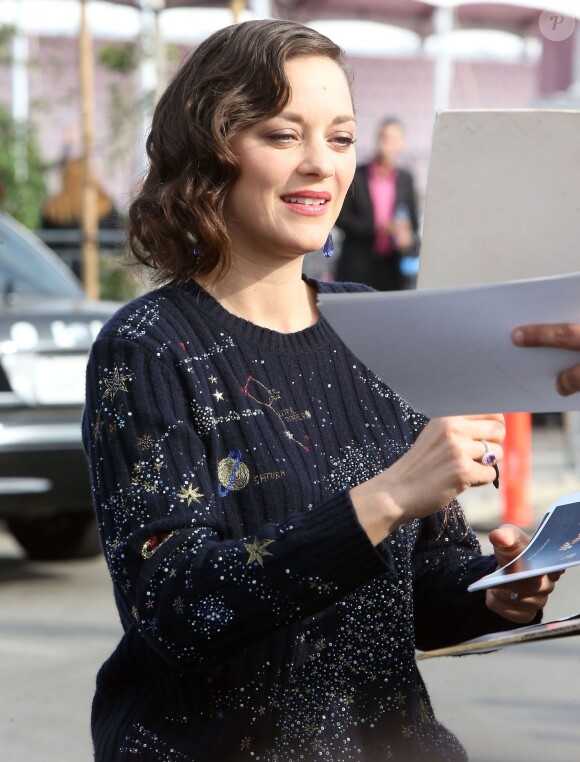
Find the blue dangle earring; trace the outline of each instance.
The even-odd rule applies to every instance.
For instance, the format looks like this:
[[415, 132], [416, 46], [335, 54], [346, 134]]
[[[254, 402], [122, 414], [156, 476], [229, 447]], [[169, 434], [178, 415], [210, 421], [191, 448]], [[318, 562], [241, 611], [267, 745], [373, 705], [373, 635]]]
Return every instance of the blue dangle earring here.
[[324, 245], [322, 250], [325, 257], [329, 258], [333, 256], [334, 252], [334, 248], [332, 236], [330, 233]]

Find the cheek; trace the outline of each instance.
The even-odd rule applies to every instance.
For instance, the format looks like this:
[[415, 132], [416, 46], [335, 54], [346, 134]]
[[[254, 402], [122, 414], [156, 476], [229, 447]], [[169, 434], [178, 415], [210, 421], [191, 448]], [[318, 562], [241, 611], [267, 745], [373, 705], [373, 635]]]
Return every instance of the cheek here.
[[349, 187], [353, 180], [356, 171], [357, 161], [356, 153], [353, 151], [350, 157], [349, 174], [348, 183]]
[[263, 156], [258, 153], [249, 158], [247, 158], [243, 166], [241, 175], [238, 181], [249, 192], [253, 195], [266, 193], [276, 188], [280, 183], [280, 178], [276, 162], [272, 160], [272, 156]]
[[340, 185], [341, 201], [344, 197], [353, 180], [356, 168], [356, 157], [353, 151], [348, 161], [341, 167], [340, 174]]
[[263, 191], [261, 178], [259, 173], [251, 163], [245, 162], [241, 172], [237, 179], [230, 189], [226, 198], [224, 206], [224, 211], [228, 214], [239, 217], [240, 209], [247, 209], [247, 204], [259, 199]]

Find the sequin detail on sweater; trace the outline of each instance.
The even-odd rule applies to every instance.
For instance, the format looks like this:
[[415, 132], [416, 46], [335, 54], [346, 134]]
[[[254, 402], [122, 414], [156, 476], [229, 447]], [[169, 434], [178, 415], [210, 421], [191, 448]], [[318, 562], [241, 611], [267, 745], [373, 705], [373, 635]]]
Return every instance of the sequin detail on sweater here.
[[[467, 529], [459, 508], [408, 524], [374, 548], [358, 523], [347, 490], [383, 470], [410, 447], [426, 422], [354, 358], [323, 319], [299, 334], [278, 334], [232, 316], [196, 285], [164, 287], [124, 307], [103, 330], [93, 349], [89, 365], [83, 440], [88, 455], [99, 527], [125, 634], [116, 652], [100, 671], [93, 717], [96, 762], [124, 760], [296, 762], [300, 760], [464, 760], [462, 746], [435, 720], [414, 657], [416, 646], [426, 647], [500, 628], [478, 595], [466, 594], [466, 585], [492, 568], [493, 561], [481, 557], [475, 536]], [[316, 284], [319, 289], [346, 290], [341, 284]]]

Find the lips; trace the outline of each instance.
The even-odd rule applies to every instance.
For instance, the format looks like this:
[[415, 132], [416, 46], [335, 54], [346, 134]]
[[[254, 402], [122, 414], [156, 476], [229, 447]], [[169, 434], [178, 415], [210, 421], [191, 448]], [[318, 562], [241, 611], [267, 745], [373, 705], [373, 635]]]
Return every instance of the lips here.
[[326, 203], [326, 199], [318, 199], [306, 197], [289, 197], [283, 196], [282, 200], [288, 203], [295, 203], [314, 206], [318, 206], [322, 205]]
[[325, 207], [331, 199], [331, 193], [319, 191], [303, 190], [281, 196], [281, 200], [290, 208], [294, 211], [301, 214], [314, 216], [324, 214], [326, 210]]
[[300, 189], [283, 195], [282, 199], [286, 201], [291, 200], [295, 202], [310, 202], [308, 201], [326, 202], [330, 201], [332, 196], [329, 192], [323, 191], [318, 191], [310, 189]]

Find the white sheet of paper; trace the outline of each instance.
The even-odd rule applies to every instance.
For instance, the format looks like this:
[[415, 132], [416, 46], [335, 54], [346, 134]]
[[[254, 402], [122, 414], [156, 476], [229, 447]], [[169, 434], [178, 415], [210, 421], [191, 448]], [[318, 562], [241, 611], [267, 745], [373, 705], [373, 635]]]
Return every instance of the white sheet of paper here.
[[442, 111], [436, 115], [430, 158], [417, 288], [454, 287], [558, 275], [580, 271], [580, 111], [537, 110], [498, 110]]
[[562, 398], [555, 390], [555, 379], [558, 372], [580, 361], [580, 352], [542, 348], [520, 348], [513, 345], [510, 337], [512, 329], [523, 324], [551, 322], [580, 322], [580, 273], [569, 275], [472, 287], [418, 291], [319, 294], [319, 305], [321, 312], [355, 356], [417, 410], [429, 416], [502, 412], [552, 412], [580, 410], [580, 394]]

